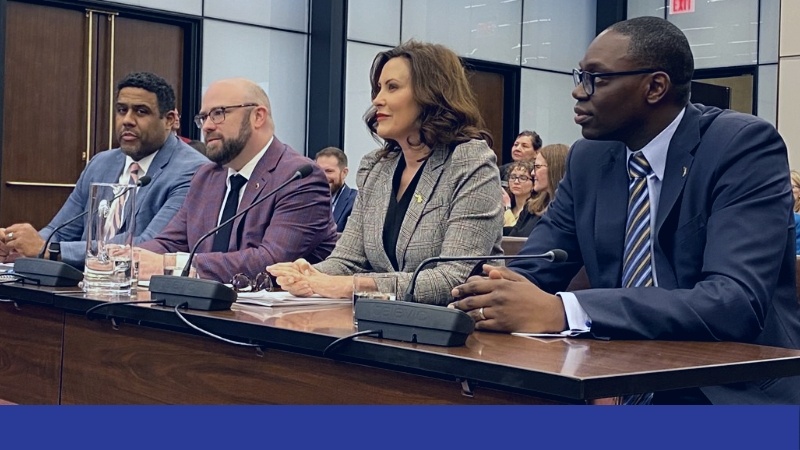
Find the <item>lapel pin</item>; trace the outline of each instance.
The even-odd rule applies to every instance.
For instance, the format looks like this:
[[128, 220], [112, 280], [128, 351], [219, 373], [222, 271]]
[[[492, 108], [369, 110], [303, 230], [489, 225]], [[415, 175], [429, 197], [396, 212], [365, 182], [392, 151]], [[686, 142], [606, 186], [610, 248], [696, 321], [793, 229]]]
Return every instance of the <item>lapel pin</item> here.
[[257, 182], [255, 185], [255, 188], [256, 190], [260, 188], [260, 183]]
[[414, 199], [415, 197], [417, 203], [422, 203], [423, 201], [423, 199], [420, 193], [415, 193], [414, 195]]
[[686, 166], [684, 166], [682, 170], [682, 177], [685, 177], [687, 175], [688, 171], [688, 170]]

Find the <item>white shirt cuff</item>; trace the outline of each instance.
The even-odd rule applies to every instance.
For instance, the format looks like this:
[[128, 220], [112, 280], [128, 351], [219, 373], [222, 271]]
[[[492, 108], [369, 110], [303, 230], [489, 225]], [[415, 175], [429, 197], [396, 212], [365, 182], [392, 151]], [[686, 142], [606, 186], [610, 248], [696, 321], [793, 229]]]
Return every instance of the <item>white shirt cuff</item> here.
[[592, 320], [581, 306], [574, 294], [569, 292], [558, 292], [557, 294], [562, 300], [567, 321], [568, 330], [576, 334], [588, 332], [591, 330]]

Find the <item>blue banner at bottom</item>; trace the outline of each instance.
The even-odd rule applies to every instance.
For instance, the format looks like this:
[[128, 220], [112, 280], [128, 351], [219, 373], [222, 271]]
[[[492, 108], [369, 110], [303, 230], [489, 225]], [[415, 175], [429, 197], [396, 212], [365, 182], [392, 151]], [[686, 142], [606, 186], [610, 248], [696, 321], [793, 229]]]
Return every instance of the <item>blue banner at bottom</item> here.
[[442, 450], [453, 448], [501, 448], [581, 447], [619, 449], [765, 448], [772, 449], [800, 449], [800, 406], [713, 406], [619, 407], [587, 406], [402, 406], [0, 406], [0, 448], [42, 448], [51, 446], [148, 450], [160, 448], [299, 448], [315, 447], [392, 449], [436, 448]]

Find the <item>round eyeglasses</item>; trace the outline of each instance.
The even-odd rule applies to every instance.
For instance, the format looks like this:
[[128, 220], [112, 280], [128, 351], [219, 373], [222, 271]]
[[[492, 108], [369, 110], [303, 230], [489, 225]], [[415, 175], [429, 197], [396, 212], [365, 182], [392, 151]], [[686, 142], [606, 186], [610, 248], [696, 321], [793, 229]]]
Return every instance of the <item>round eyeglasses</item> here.
[[199, 129], [202, 129], [203, 125], [209, 117], [214, 124], [220, 124], [224, 122], [226, 118], [226, 111], [232, 109], [238, 108], [260, 106], [255, 103], [246, 103], [244, 104], [234, 105], [218, 107], [211, 109], [208, 114], [197, 114], [194, 118], [194, 122]]
[[272, 291], [273, 287], [273, 283], [271, 278], [268, 274], [261, 272], [252, 279], [246, 275], [241, 273], [234, 275], [231, 281], [232, 288], [236, 292], [249, 292]]

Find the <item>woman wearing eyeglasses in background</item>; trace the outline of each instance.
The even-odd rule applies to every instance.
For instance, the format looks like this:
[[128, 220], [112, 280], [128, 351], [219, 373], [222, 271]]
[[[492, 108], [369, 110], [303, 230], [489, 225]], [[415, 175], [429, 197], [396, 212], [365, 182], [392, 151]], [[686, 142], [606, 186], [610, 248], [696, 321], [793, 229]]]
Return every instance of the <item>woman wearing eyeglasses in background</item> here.
[[526, 206], [530, 198], [535, 194], [533, 184], [533, 180], [532, 176], [534, 165], [534, 161], [517, 161], [509, 164], [508, 175], [508, 189], [510, 192], [511, 205], [504, 213], [503, 231], [506, 236], [516, 224], [521, 213]]
[[540, 150], [535, 160], [533, 172], [533, 190], [537, 193], [527, 204], [521, 213], [516, 225], [511, 229], [508, 235], [518, 237], [528, 237], [535, 226], [544, 214], [555, 196], [556, 189], [564, 176], [566, 168], [566, 157], [570, 148], [563, 144], [552, 144], [544, 147]]
[[796, 254], [800, 256], [800, 172], [793, 170], [790, 173], [791, 177], [792, 191], [794, 200], [794, 204], [793, 208], [794, 212], [796, 231]]

